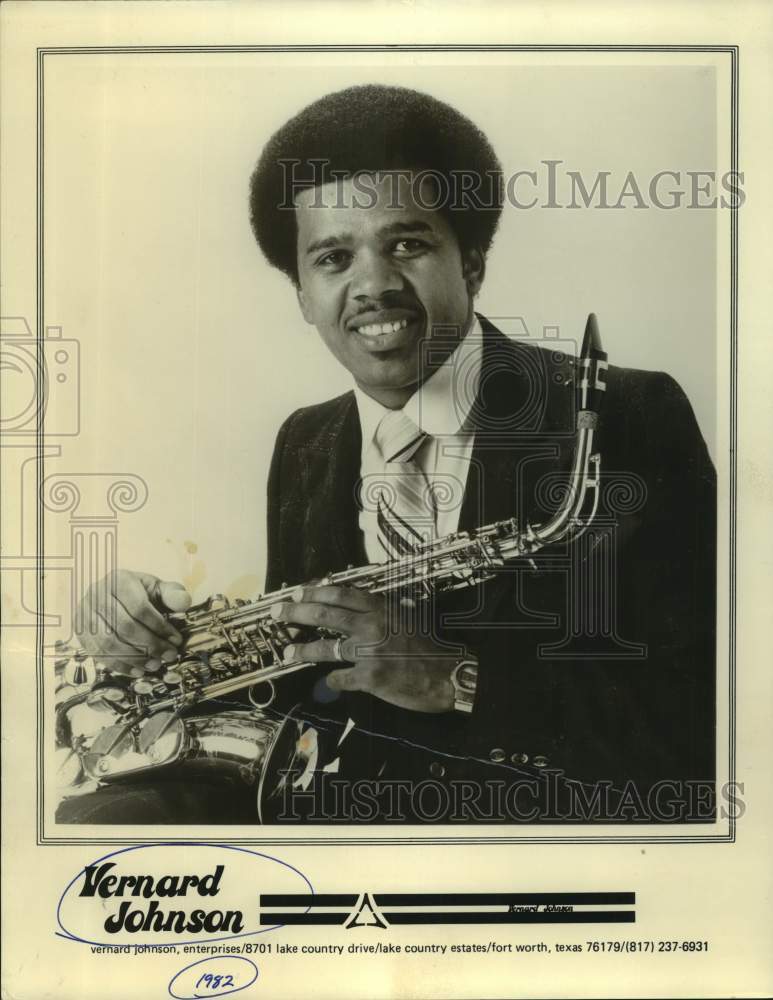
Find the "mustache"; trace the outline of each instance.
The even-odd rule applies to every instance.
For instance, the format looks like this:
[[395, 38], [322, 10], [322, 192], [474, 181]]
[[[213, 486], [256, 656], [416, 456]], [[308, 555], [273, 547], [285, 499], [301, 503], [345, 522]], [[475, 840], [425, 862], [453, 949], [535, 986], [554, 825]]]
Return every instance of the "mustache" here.
[[351, 316], [352, 319], [375, 312], [384, 312], [390, 310], [401, 309], [424, 313], [425, 311], [422, 305], [415, 297], [403, 295], [386, 297], [364, 301], [360, 301]]
[[351, 328], [362, 322], [384, 322], [404, 319], [413, 320], [417, 318], [426, 319], [426, 311], [421, 303], [417, 299], [407, 296], [392, 297], [376, 299], [358, 303], [358, 308], [345, 318], [345, 325]]

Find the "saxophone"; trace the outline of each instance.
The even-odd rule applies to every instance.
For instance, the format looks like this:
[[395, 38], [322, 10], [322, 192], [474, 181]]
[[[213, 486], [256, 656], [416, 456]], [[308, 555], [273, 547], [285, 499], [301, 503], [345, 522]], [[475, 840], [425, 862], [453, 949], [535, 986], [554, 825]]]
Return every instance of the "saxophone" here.
[[[271, 617], [271, 606], [291, 599], [295, 585], [248, 600], [232, 601], [218, 595], [169, 619], [185, 638], [178, 660], [136, 680], [91, 665], [82, 653], [74, 661], [59, 660], [60, 670], [70, 670], [70, 683], [63, 683], [57, 711], [57, 741], [63, 755], [64, 784], [76, 790], [186, 763], [207, 770], [229, 770], [242, 780], [258, 783], [258, 807], [279, 789], [268, 773], [289, 762], [281, 773], [303, 777], [317, 762], [318, 740], [294, 713], [273, 717], [269, 709], [281, 678], [317, 664], [283, 660], [284, 649], [292, 641], [284, 625]], [[593, 521], [599, 504], [601, 456], [593, 448], [606, 381], [607, 357], [601, 346], [595, 315], [589, 315], [575, 377], [577, 403], [575, 448], [562, 504], [546, 523], [519, 525], [514, 517], [467, 532], [456, 532], [430, 542], [415, 542], [406, 554], [394, 560], [344, 570], [327, 576], [325, 583], [358, 588], [372, 594], [408, 596], [419, 602], [453, 590], [477, 586], [519, 560], [529, 560], [546, 546], [578, 538]], [[222, 701], [232, 694], [246, 690], [252, 709]], [[338, 634], [319, 628], [313, 634], [328, 637]], [[92, 710], [86, 722], [78, 718], [87, 706]]]

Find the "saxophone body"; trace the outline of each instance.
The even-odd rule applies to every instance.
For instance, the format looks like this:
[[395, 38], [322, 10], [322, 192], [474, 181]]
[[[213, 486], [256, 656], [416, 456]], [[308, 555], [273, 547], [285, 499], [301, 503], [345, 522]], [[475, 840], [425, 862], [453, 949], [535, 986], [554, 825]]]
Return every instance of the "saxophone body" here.
[[[169, 618], [185, 639], [179, 659], [137, 679], [115, 674], [80, 655], [57, 661], [62, 680], [57, 697], [57, 740], [62, 784], [72, 792], [186, 765], [191, 771], [228, 772], [257, 787], [257, 810], [288, 779], [304, 784], [320, 761], [318, 736], [293, 713], [278, 715], [270, 707], [282, 678], [317, 664], [284, 660], [284, 649], [293, 641], [284, 625], [270, 616], [273, 605], [291, 600], [295, 585], [249, 600], [230, 601], [219, 595]], [[520, 561], [531, 560], [546, 546], [577, 539], [593, 521], [599, 502], [601, 460], [593, 445], [608, 367], [592, 314], [588, 321], [575, 380], [577, 408], [574, 456], [560, 507], [546, 523], [520, 525], [514, 517], [467, 532], [456, 532], [427, 543], [414, 543], [407, 555], [387, 562], [349, 568], [326, 577], [326, 583], [422, 601], [455, 590], [477, 586]], [[246, 692], [249, 703], [228, 701], [229, 696]], [[323, 630], [312, 630], [310, 635], [337, 635]]]

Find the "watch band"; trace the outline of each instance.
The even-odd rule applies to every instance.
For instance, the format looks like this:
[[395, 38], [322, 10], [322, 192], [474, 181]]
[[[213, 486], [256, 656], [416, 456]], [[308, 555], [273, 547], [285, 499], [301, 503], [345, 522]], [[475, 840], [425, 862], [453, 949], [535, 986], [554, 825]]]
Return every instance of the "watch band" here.
[[451, 671], [450, 679], [454, 689], [454, 710], [470, 715], [473, 708], [477, 686], [478, 661], [474, 659], [467, 657], [459, 660]]

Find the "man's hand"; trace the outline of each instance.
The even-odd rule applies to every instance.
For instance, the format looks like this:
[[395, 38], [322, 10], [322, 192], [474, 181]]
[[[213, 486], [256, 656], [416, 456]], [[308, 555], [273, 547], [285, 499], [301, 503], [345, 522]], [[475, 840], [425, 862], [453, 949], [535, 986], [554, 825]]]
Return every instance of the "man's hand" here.
[[[334, 690], [363, 691], [402, 708], [431, 713], [450, 711], [454, 709], [454, 690], [450, 676], [459, 656], [427, 636], [407, 634], [407, 623], [415, 612], [414, 603], [405, 601], [397, 607], [379, 595], [371, 595], [357, 589], [323, 584], [296, 588], [292, 601], [275, 605], [272, 609], [272, 616], [283, 623], [327, 628], [345, 635], [340, 647], [343, 658], [353, 663], [352, 667], [333, 671], [327, 678], [327, 685]], [[321, 639], [303, 644], [297, 643], [285, 648], [285, 661], [331, 662], [336, 660], [336, 639]]]
[[153, 575], [117, 569], [89, 588], [76, 614], [76, 630], [83, 648], [102, 664], [119, 673], [139, 675], [149, 660], [152, 667], [160, 661], [175, 660], [183, 636], [164, 618], [163, 611], [185, 611], [191, 604], [191, 597], [181, 584], [161, 581]]

